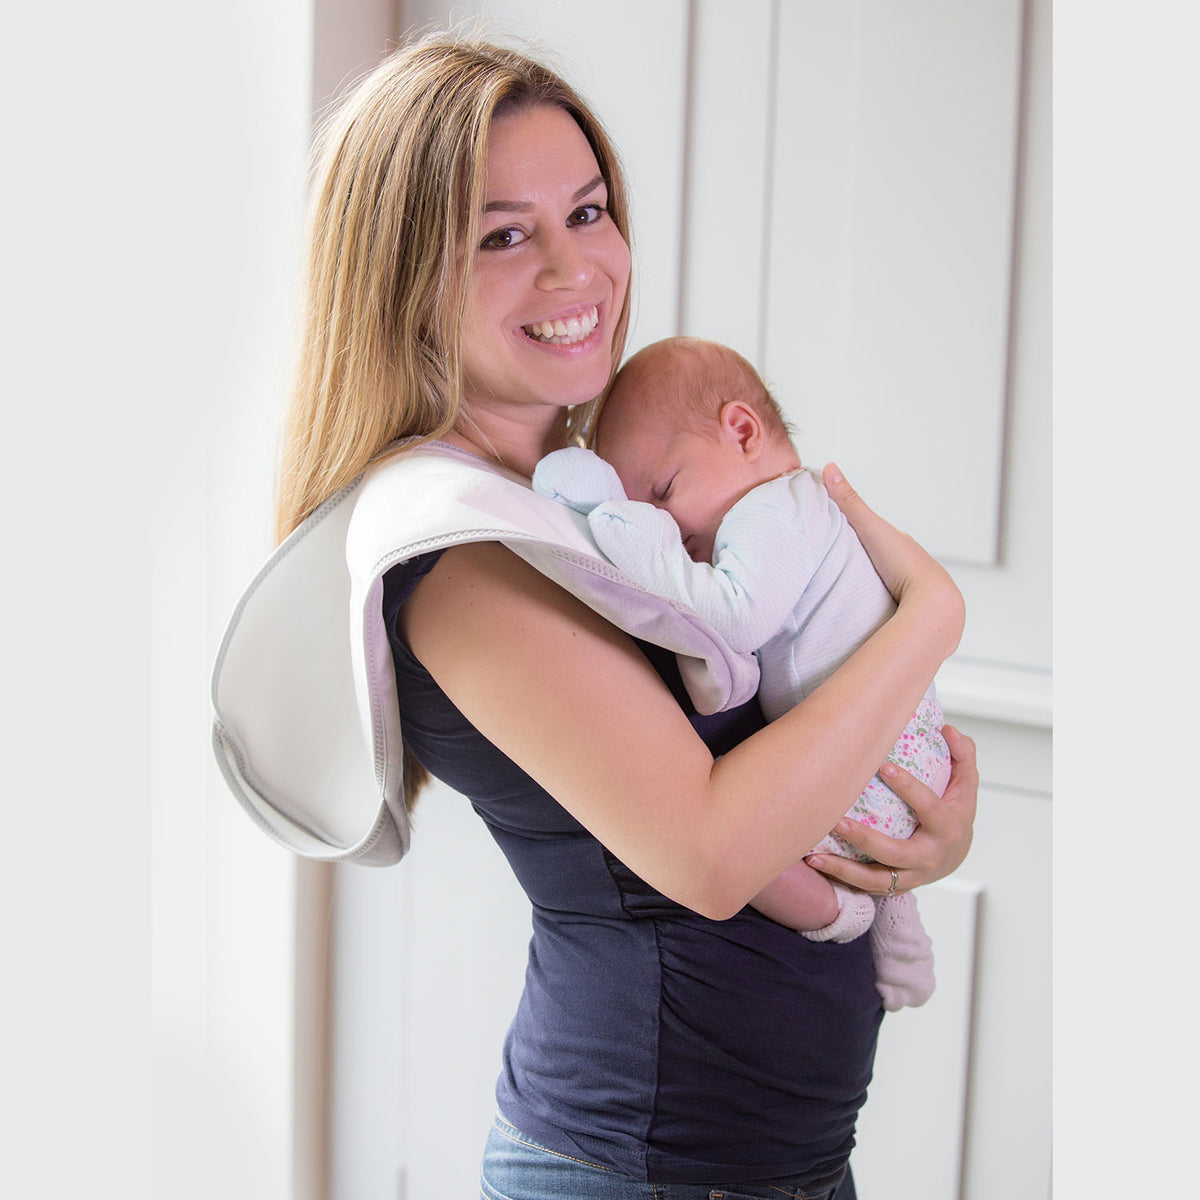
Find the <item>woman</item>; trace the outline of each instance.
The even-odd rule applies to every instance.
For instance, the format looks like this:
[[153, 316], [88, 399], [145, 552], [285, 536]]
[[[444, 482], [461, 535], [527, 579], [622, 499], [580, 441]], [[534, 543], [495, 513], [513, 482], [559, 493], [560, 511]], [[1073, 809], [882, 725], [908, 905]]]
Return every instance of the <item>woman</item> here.
[[[952, 871], [968, 850], [976, 784], [971, 742], [948, 730], [957, 768], [943, 801], [903, 776], [894, 784], [923, 822], [906, 843], [837, 822], [877, 767], [962, 630], [961, 596], [934, 561], [872, 514], [834, 473], [826, 479], [900, 603], [896, 615], [804, 704], [766, 728], [755, 703], [702, 719], [690, 710], [671, 656], [629, 638], [496, 542], [468, 542], [390, 569], [384, 598], [406, 739], [410, 801], [427, 768], [472, 799], [531, 899], [534, 929], [526, 987], [506, 1043], [496, 1122], [484, 1158], [482, 1194], [512, 1200], [536, 1197], [852, 1196], [846, 1166], [881, 1018], [866, 941], [812, 944], [745, 907], [751, 897], [834, 826], [884, 866], [832, 859], [813, 864], [873, 895], [914, 887]], [[409, 454], [432, 439], [464, 461], [528, 478], [541, 455], [566, 443], [610, 380], [623, 350], [630, 302], [627, 206], [617, 158], [593, 114], [561, 80], [525, 58], [491, 46], [430, 39], [395, 55], [354, 91], [325, 135], [314, 209], [304, 351], [286, 438], [278, 524], [282, 536], [385, 451]]]

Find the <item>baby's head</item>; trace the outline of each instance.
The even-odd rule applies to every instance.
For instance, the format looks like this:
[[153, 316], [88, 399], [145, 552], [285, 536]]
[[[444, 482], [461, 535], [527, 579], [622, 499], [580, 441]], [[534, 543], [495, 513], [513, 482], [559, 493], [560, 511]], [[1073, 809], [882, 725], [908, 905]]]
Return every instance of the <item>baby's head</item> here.
[[689, 553], [695, 561], [711, 561], [716, 530], [727, 511], [752, 488], [800, 465], [780, 409], [752, 366], [737, 352], [714, 342], [678, 337], [654, 343], [633, 356], [619, 372], [606, 399], [598, 421], [595, 450], [615, 467], [629, 498], [648, 501], [668, 511], [679, 526]]

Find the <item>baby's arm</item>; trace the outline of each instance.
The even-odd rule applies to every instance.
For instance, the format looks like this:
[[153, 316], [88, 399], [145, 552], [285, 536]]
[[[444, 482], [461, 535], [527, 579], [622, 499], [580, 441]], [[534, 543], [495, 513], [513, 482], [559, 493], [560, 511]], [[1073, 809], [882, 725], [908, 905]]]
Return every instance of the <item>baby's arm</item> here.
[[701, 616], [735, 652], [746, 653], [756, 650], [781, 628], [819, 563], [824, 550], [815, 548], [805, 532], [798, 507], [785, 479], [773, 481], [742, 498], [728, 513], [718, 533], [713, 565], [691, 561], [676, 524], [667, 512], [651, 504], [627, 500], [613, 467], [590, 451], [572, 447], [548, 455], [538, 465], [533, 477], [533, 489], [587, 515], [598, 550], [625, 574], [651, 592], [676, 600]]
[[783, 627], [820, 562], [822, 552], [812, 545], [784, 479], [756, 488], [730, 510], [717, 533], [713, 565], [691, 560], [676, 525], [668, 513], [651, 505], [627, 500], [603, 502], [587, 518], [599, 548], [610, 561], [649, 590], [681, 602], [699, 615], [738, 652], [756, 651]]

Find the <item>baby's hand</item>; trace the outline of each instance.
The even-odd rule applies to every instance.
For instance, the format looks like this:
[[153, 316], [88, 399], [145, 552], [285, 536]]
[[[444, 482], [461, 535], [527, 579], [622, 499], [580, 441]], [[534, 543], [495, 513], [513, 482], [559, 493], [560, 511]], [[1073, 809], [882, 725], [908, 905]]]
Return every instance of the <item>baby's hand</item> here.
[[532, 479], [534, 490], [569, 507], [586, 516], [598, 505], [607, 501], [626, 499], [625, 493], [616, 472], [610, 464], [585, 448], [574, 446], [552, 452], [537, 464]]

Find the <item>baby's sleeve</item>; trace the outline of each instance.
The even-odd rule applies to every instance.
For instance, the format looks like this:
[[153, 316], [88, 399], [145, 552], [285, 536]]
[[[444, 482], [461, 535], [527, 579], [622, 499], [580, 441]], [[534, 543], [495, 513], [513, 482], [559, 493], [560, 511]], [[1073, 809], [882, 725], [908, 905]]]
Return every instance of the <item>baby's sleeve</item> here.
[[[599, 548], [616, 566], [647, 589], [680, 602], [699, 615], [720, 634], [734, 651], [744, 653], [758, 649], [783, 627], [815, 567], [811, 548], [792, 507], [785, 505], [783, 514], [759, 501], [748, 503], [763, 488], [757, 489], [731, 509], [719, 531], [714, 565], [694, 562], [686, 552], [678, 527], [669, 514], [653, 505], [625, 500], [602, 503], [589, 512], [589, 523]], [[731, 528], [742, 536], [730, 537], [730, 518], [738, 515]]]
[[720, 525], [715, 539], [712, 566], [697, 564], [708, 574], [712, 604], [724, 603], [745, 627], [744, 638], [760, 646], [777, 634], [790, 619], [829, 551], [834, 535], [824, 506], [813, 502], [813, 482], [803, 470], [756, 487], [731, 508]]

